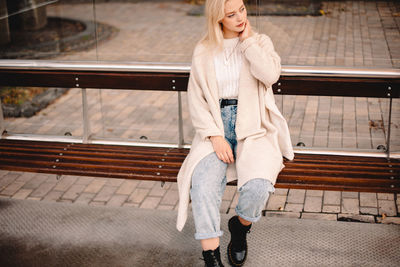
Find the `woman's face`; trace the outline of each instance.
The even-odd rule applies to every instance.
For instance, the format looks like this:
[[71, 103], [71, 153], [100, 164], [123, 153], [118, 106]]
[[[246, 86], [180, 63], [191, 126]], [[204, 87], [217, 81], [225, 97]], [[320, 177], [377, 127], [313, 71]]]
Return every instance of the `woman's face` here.
[[236, 37], [244, 30], [247, 19], [247, 12], [242, 0], [226, 0], [224, 8], [225, 16], [222, 20], [224, 36], [226, 38], [231, 38]]

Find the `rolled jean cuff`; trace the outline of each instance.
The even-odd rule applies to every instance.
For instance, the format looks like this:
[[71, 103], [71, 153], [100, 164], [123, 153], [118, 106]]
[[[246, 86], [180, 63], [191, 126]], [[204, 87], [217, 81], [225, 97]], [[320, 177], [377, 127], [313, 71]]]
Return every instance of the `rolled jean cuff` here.
[[214, 238], [219, 237], [223, 235], [223, 231], [217, 231], [219, 232], [207, 233], [195, 233], [195, 235], [194, 236], [196, 240], [200, 240]]
[[254, 223], [260, 220], [261, 216], [261, 213], [259, 216], [255, 217], [251, 218], [253, 217], [248, 217], [244, 215], [239, 212], [238, 213], [238, 209], [236, 206], [235, 210], [237, 214], [237, 215], [246, 220], [250, 222]]

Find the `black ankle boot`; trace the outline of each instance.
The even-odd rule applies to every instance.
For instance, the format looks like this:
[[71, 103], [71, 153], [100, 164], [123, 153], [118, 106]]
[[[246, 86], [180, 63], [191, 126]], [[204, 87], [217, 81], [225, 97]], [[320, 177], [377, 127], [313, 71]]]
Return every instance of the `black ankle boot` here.
[[247, 254], [247, 245], [246, 236], [250, 231], [251, 225], [245, 226], [240, 222], [238, 216], [234, 216], [229, 220], [228, 224], [229, 230], [231, 234], [231, 240], [228, 246], [227, 250], [227, 254], [229, 262], [232, 266], [242, 266], [246, 260]]
[[214, 250], [210, 250], [204, 251], [202, 253], [204, 258], [205, 264], [206, 267], [224, 267], [224, 266], [221, 261], [219, 247]]

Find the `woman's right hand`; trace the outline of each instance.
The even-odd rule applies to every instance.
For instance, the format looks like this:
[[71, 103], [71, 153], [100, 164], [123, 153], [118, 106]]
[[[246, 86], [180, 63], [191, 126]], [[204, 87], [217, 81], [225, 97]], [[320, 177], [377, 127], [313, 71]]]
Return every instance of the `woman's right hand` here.
[[218, 158], [222, 161], [228, 164], [234, 162], [234, 159], [232, 150], [230, 146], [226, 140], [221, 136], [211, 136], [210, 139], [212, 143], [214, 150], [215, 151]]

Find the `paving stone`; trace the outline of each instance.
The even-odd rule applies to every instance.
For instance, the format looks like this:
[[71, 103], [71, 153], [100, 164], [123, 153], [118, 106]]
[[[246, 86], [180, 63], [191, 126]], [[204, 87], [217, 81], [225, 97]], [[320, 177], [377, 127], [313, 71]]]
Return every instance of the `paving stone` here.
[[26, 183], [27, 182], [31, 179], [37, 175], [37, 173], [29, 172], [24, 172], [15, 180], [18, 182], [22, 182]]
[[20, 189], [17, 193], [12, 196], [12, 198], [17, 199], [25, 199], [30, 195], [33, 190], [31, 189]]
[[342, 213], [348, 213], [355, 214], [359, 214], [359, 199], [348, 198], [344, 198], [343, 200], [342, 198], [342, 203], [341, 207]]
[[390, 193], [377, 193], [377, 198], [380, 200], [394, 200], [394, 195], [396, 194]]
[[176, 205], [178, 201], [179, 195], [178, 196], [178, 191], [173, 190], [169, 189], [162, 199], [160, 203], [160, 204], [165, 205]]
[[287, 203], [284, 210], [288, 212], [302, 212], [303, 210], [303, 204], [299, 204]]
[[338, 205], [323, 205], [322, 210], [322, 212], [327, 213], [340, 213], [340, 206]]
[[325, 191], [321, 190], [306, 190], [306, 196], [310, 196], [321, 197], [323, 196], [323, 192]]
[[144, 180], [146, 181], [140, 181], [139, 185], [137, 187], [139, 188], [152, 189], [153, 187], [156, 183], [155, 181], [150, 181]]
[[65, 203], [71, 203], [69, 204], [73, 203], [73, 201], [69, 199], [59, 199], [58, 202]]
[[394, 200], [378, 200], [378, 212], [380, 215], [384, 213], [387, 215], [385, 216], [395, 216], [397, 215], [396, 208]]
[[33, 197], [37, 197], [42, 198], [54, 188], [55, 184], [56, 183], [50, 183], [44, 182], [46, 183], [43, 183], [37, 188], [32, 192], [30, 196]]
[[321, 212], [322, 208], [322, 197], [316, 196], [306, 196], [305, 202], [304, 205], [304, 211], [307, 212]]
[[148, 194], [150, 190], [148, 189], [138, 188], [137, 187], [129, 197], [127, 201], [127, 202], [140, 203], [145, 199]]
[[223, 194], [222, 200], [225, 200], [232, 201], [237, 190], [236, 191], [236, 187], [231, 186], [227, 186], [225, 190], [224, 195]]
[[289, 189], [283, 188], [275, 188], [275, 192], [272, 194], [277, 195], [283, 195], [287, 196]]
[[161, 197], [146, 197], [142, 203], [139, 207], [141, 208], [150, 209], [156, 209], [156, 208], [160, 202], [161, 201]]
[[121, 194], [130, 195], [135, 189], [139, 183], [139, 181], [135, 180], [125, 180], [121, 185], [116, 192], [116, 194]]
[[169, 189], [171, 190], [175, 190], [178, 191], [177, 183], [172, 183]]
[[293, 218], [300, 218], [300, 212], [290, 212], [286, 211], [282, 212], [274, 211], [266, 211], [265, 213], [265, 217], [276, 217]]
[[16, 180], [10, 184], [6, 187], [5, 186], [4, 190], [0, 191], [0, 195], [6, 196], [10, 196], [14, 195], [17, 191], [21, 189], [21, 187], [26, 183], [24, 182], [19, 182]]
[[106, 182], [106, 179], [100, 178], [95, 178], [84, 190], [85, 193], [95, 193], [95, 194], [99, 192]]
[[114, 193], [117, 189], [117, 187], [116, 186], [112, 186], [104, 185], [97, 195], [95, 197], [93, 200], [94, 201], [102, 202], [106, 202], [110, 200]]
[[375, 217], [371, 215], [367, 215], [351, 214], [345, 214], [339, 213], [337, 216], [337, 220], [344, 221], [354, 221], [371, 223], [375, 223]]
[[159, 184], [155, 184], [151, 190], [149, 194], [149, 196], [152, 196], [163, 197], [168, 190], [169, 189], [165, 189], [165, 188], [160, 186]]
[[172, 205], [158, 205], [157, 210], [173, 210], [174, 208], [174, 206]]
[[324, 192], [323, 203], [325, 205], [340, 205], [341, 203], [341, 192], [339, 191], [326, 191]]
[[229, 210], [231, 201], [225, 200], [223, 200], [221, 201], [220, 212], [226, 214], [228, 211]]
[[34, 190], [40, 186], [40, 184], [41, 184], [47, 180], [48, 176], [41, 174], [37, 174], [36, 176], [32, 177], [29, 181], [24, 184], [23, 188], [26, 189], [30, 189]]
[[359, 192], [352, 192], [346, 191], [342, 191], [342, 198], [349, 198], [358, 199], [359, 197]]
[[[271, 194], [266, 205], [267, 206], [266, 209], [269, 210], [284, 210], [287, 197], [284, 195], [277, 195]], [[232, 209], [232, 204], [231, 207]]]
[[378, 202], [377, 199], [377, 195], [376, 193], [364, 192], [360, 192], [360, 207], [377, 207]]
[[106, 202], [102, 202], [101, 200], [101, 202], [97, 201], [92, 201], [88, 204], [91, 206], [105, 206]]
[[378, 223], [393, 224], [400, 224], [400, 217], [388, 217], [388, 216], [383, 219], [381, 218], [383, 217], [377, 217], [377, 221]]
[[[237, 207], [239, 197], [239, 193], [237, 192], [235, 192], [235, 194], [231, 203], [230, 208], [231, 209], [235, 209], [236, 205]], [[271, 198], [270, 196], [269, 199]]]
[[83, 192], [84, 192], [86, 186], [84, 185], [75, 185], [77, 184], [73, 185], [62, 195], [61, 199], [64, 200], [69, 200], [73, 201], [78, 198], [79, 195]]
[[360, 207], [360, 212], [361, 214], [372, 215], [378, 215], [378, 208], [368, 207]]
[[106, 184], [107, 186], [118, 187], [126, 180], [124, 179], [111, 178], [107, 180]]
[[39, 201], [43, 199], [40, 197], [32, 197], [30, 196], [25, 199], [30, 200]]
[[125, 202], [123, 205], [123, 207], [135, 207], [135, 208], [139, 207], [139, 204], [137, 203], [133, 203]]
[[12, 171], [5, 173], [0, 179], [0, 190], [4, 190], [7, 186], [15, 181], [21, 174], [22, 173], [14, 172], [10, 172]]
[[337, 216], [336, 214], [332, 214], [316, 213], [310, 213], [304, 212], [302, 213], [301, 214], [301, 219], [308, 219], [321, 220], [325, 220], [336, 221], [337, 220]]
[[304, 202], [305, 194], [305, 190], [303, 189], [290, 189], [288, 193], [287, 200], [288, 203], [294, 203], [303, 204]]
[[77, 176], [73, 176], [65, 175], [66, 176], [61, 176], [61, 178], [59, 182], [56, 185], [54, 189], [56, 191], [66, 191], [76, 182], [78, 178]]
[[63, 193], [64, 192], [58, 191], [50, 191], [43, 199], [43, 201], [48, 202], [57, 202], [61, 197]]
[[74, 203], [81, 204], [86, 204], [86, 205], [90, 203], [93, 199], [95, 196], [95, 194], [93, 193], [87, 193], [83, 192], [85, 193], [80, 194], [78, 198], [74, 201]]
[[80, 176], [78, 176], [78, 178], [75, 183], [75, 184], [88, 185], [95, 179], [94, 177]]

